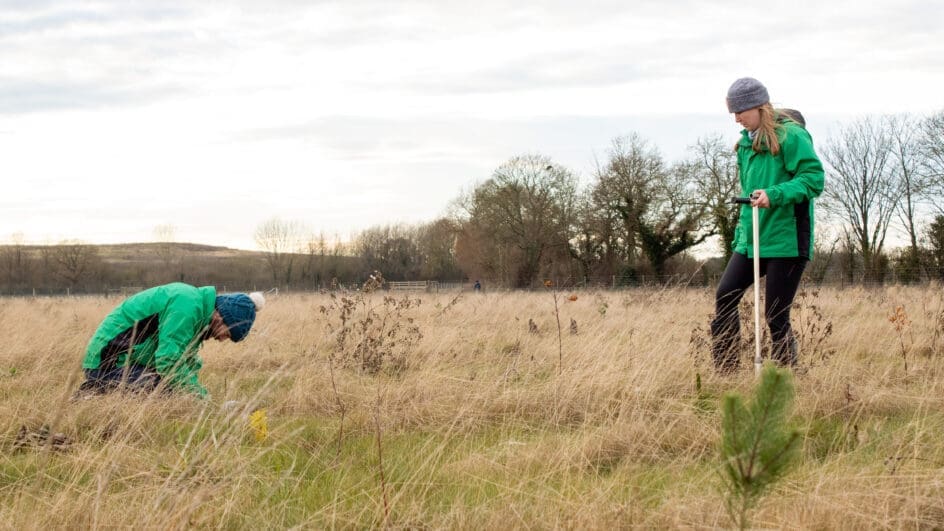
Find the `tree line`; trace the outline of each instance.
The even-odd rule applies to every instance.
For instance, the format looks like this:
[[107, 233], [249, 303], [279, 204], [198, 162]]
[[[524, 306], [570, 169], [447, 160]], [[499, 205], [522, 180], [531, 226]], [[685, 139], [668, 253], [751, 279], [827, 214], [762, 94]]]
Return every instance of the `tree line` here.
[[[173, 226], [155, 228], [157, 259], [136, 268], [101, 259], [94, 246], [72, 241], [28, 250], [20, 241], [0, 248], [0, 288], [7, 292], [27, 284], [77, 288], [82, 285], [139, 282], [149, 285], [173, 279], [222, 285], [226, 282], [301, 289], [324, 288], [339, 283], [356, 283], [372, 271], [381, 270], [387, 279], [455, 281], [481, 279], [497, 286], [522, 288], [540, 285], [543, 279], [560, 279], [575, 284], [621, 285], [683, 277], [700, 283], [719, 273], [730, 255], [737, 214], [729, 199], [746, 192], [739, 189], [733, 144], [718, 133], [697, 139], [683, 160], [670, 162], [644, 137], [635, 133], [615, 138], [584, 185], [574, 171], [541, 154], [518, 154], [498, 166], [491, 175], [454, 199], [442, 217], [426, 223], [377, 225], [363, 230], [347, 241], [310, 233], [301, 221], [273, 218], [259, 225], [254, 235], [260, 255], [187, 261], [186, 248], [172, 244]], [[944, 115], [943, 111], [927, 116], [901, 115], [867, 116], [850, 122], [816, 146], [827, 172], [825, 191], [817, 203], [816, 257], [806, 273], [818, 281], [835, 280], [849, 283], [906, 282], [944, 278]], [[708, 245], [715, 259], [695, 260], [691, 250]], [[893, 249], [887, 244], [896, 233], [906, 245]]]
[[[730, 255], [738, 215], [729, 198], [747, 192], [739, 190], [734, 148], [720, 133], [697, 139], [682, 161], [668, 162], [644, 137], [632, 134], [614, 139], [585, 186], [574, 171], [540, 154], [522, 154], [502, 163], [484, 180], [452, 201], [449, 214], [428, 224], [375, 226], [365, 230], [353, 240], [347, 252], [360, 260], [364, 270], [380, 269], [388, 278], [429, 280], [486, 279], [506, 287], [532, 287], [551, 277], [577, 283], [634, 283], [645, 278], [657, 280], [697, 274], [717, 275]], [[944, 111], [928, 116], [900, 115], [866, 116], [847, 124], [817, 147], [827, 172], [825, 193], [818, 201], [817, 248], [808, 275], [847, 282], [916, 281], [944, 276]], [[257, 231], [256, 243], [270, 255], [274, 282], [290, 280], [292, 247], [285, 235], [298, 233], [291, 223], [271, 219]], [[718, 259], [703, 261], [692, 259], [691, 251], [710, 242]], [[897, 232], [908, 245], [890, 250], [886, 243]]]

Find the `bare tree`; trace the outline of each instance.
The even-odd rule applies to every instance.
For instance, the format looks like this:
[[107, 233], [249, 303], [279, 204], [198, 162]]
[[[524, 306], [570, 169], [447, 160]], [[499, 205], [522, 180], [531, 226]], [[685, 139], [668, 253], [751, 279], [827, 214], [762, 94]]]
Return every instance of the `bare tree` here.
[[582, 274], [585, 278], [593, 276], [611, 276], [616, 274], [622, 264], [621, 258], [620, 229], [621, 223], [617, 212], [612, 209], [599, 208], [589, 190], [580, 195], [577, 205], [577, 226], [571, 249], [573, 256], [579, 263]]
[[[342, 264], [343, 256], [347, 251], [339, 236], [335, 233], [333, 241], [329, 241], [323, 230], [316, 235], [310, 234], [301, 249], [306, 255], [301, 267], [301, 278], [320, 288], [326, 288], [332, 284], [332, 280], [342, 274]], [[349, 271], [352, 275], [356, 273], [357, 278], [362, 278], [362, 272]]]
[[673, 166], [662, 180], [656, 183], [652, 202], [649, 210], [639, 224], [642, 249], [652, 265], [657, 276], [666, 274], [666, 264], [669, 259], [701, 243], [714, 234], [707, 207], [697, 192], [696, 185], [697, 168], [687, 163], [681, 163]]
[[609, 159], [603, 167], [597, 169], [597, 179], [591, 193], [597, 208], [608, 210], [619, 220], [619, 241], [621, 245], [622, 257], [630, 270], [635, 270], [640, 252], [639, 244], [640, 222], [649, 209], [653, 198], [653, 188], [666, 174], [664, 162], [657, 149], [649, 146], [648, 142], [635, 133], [629, 136], [613, 139], [609, 154]]
[[456, 223], [458, 228], [458, 232], [454, 250], [458, 266], [465, 276], [471, 278], [487, 278], [513, 284], [515, 264], [509, 260], [509, 247], [499, 242], [491, 234], [484, 230], [481, 223], [475, 222], [470, 218], [457, 218]]
[[940, 111], [922, 120], [920, 127], [919, 139], [922, 155], [922, 172], [928, 180], [931, 195], [937, 200], [931, 202], [934, 208], [940, 213], [944, 214], [944, 111]]
[[711, 226], [707, 206], [699, 197], [696, 185], [698, 165], [684, 162], [667, 169], [658, 150], [649, 147], [647, 142], [637, 135], [614, 139], [609, 160], [598, 176], [593, 192], [595, 202], [602, 208], [613, 212], [622, 225], [620, 235], [630, 270], [634, 267], [637, 248], [646, 256], [658, 276], [665, 274], [667, 260], [702, 242], [714, 233]]
[[369, 227], [359, 234], [355, 241], [356, 252], [363, 260], [364, 272], [381, 271], [385, 277], [391, 280], [403, 280], [409, 278], [417, 278], [421, 265], [421, 259], [416, 236], [417, 228], [403, 224]]
[[836, 269], [835, 264], [837, 264], [844, 233], [836, 233], [836, 229], [826, 224], [817, 224], [815, 228], [814, 248], [813, 257], [806, 269], [804, 274], [815, 283], [822, 283], [832, 271]]
[[316, 235], [310, 234], [303, 246], [306, 253], [306, 259], [302, 267], [301, 277], [315, 285], [323, 287], [325, 280], [328, 249], [328, 245], [323, 231]]
[[844, 224], [847, 240], [862, 260], [864, 269], [864, 282], [880, 281], [883, 273], [883, 254], [885, 239], [901, 195], [901, 188], [890, 159], [893, 152], [891, 135], [883, 123], [872, 118], [864, 118], [842, 128], [838, 136], [828, 142], [823, 152], [825, 160], [830, 167], [827, 186], [823, 192], [825, 210], [836, 217]]
[[154, 241], [157, 242], [157, 254], [162, 263], [166, 275], [173, 276], [173, 270], [180, 260], [180, 251], [176, 244], [176, 239], [177, 229], [175, 225], [168, 223], [155, 226], [153, 230]]
[[460, 248], [465, 249], [475, 246], [480, 251], [468, 253], [479, 263], [478, 270], [497, 269], [513, 278], [505, 278], [520, 287], [529, 286], [540, 273], [542, 264], [553, 249], [566, 250], [569, 244], [575, 213], [577, 186], [576, 178], [568, 169], [552, 163], [548, 157], [537, 155], [517, 156], [497, 168], [490, 179], [475, 189], [466, 199], [468, 218]]
[[459, 228], [453, 220], [446, 218], [440, 218], [433, 221], [419, 226], [417, 232], [417, 243], [422, 262], [421, 275], [427, 279], [450, 280], [461, 278], [461, 272], [456, 261], [455, 246]]
[[334, 236], [334, 240], [330, 248], [330, 260], [327, 275], [333, 279], [342, 273], [342, 259], [349, 251], [348, 244], [346, 244], [341, 240], [340, 235], [336, 233]]
[[922, 152], [919, 137], [914, 126], [915, 118], [907, 115], [887, 116], [883, 121], [889, 133], [892, 151], [890, 169], [900, 190], [900, 199], [897, 203], [896, 213], [910, 240], [910, 248], [905, 262], [910, 275], [919, 275], [920, 261], [917, 219], [919, 203], [929, 194], [931, 182], [926, 173], [922, 172]]
[[153, 231], [154, 241], [157, 242], [176, 242], [177, 227], [172, 224], [168, 223], [166, 224], [160, 224], [154, 227]]
[[944, 215], [938, 213], [928, 225], [925, 232], [928, 251], [928, 267], [933, 278], [939, 279], [944, 279]]
[[740, 187], [737, 172], [736, 154], [731, 144], [726, 142], [721, 134], [700, 138], [691, 149], [694, 155], [690, 162], [694, 167], [697, 194], [704, 203], [713, 226], [713, 230], [720, 238], [720, 246], [726, 263], [733, 251], [732, 247], [738, 218], [738, 210], [729, 204], [730, 198], [738, 194]]
[[0, 246], [0, 271], [2, 271], [5, 286], [12, 291], [19, 288], [25, 288], [30, 276], [33, 261], [28, 255], [24, 247], [24, 237], [22, 233], [16, 232], [11, 237], [11, 244], [6, 246]]
[[254, 235], [257, 245], [264, 251], [266, 260], [271, 272], [273, 281], [277, 285], [283, 282], [286, 286], [291, 283], [295, 254], [299, 249], [300, 239], [305, 232], [303, 224], [297, 221], [284, 221], [279, 218], [273, 218], [258, 226]]
[[66, 240], [53, 247], [52, 254], [56, 266], [55, 271], [57, 275], [68, 283], [69, 287], [74, 288], [82, 281], [87, 279], [93, 275], [97, 266], [100, 261], [97, 247], [77, 240]]

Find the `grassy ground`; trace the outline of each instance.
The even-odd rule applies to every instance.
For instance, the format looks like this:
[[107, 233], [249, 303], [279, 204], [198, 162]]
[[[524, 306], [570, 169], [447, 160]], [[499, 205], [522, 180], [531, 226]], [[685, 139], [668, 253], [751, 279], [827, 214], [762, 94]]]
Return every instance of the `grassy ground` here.
[[[748, 392], [755, 381], [748, 367], [735, 376], [719, 377], [710, 368], [704, 334], [713, 303], [710, 290], [674, 289], [615, 292], [559, 292], [557, 314], [553, 293], [421, 294], [422, 304], [371, 296], [286, 295], [271, 298], [248, 339], [240, 344], [206, 343], [202, 378], [213, 396], [207, 401], [117, 395], [70, 402], [84, 345], [103, 316], [119, 301], [105, 298], [6, 299], [0, 307], [0, 521], [8, 528], [128, 526], [262, 528], [278, 527], [511, 528], [730, 527], [719, 479], [720, 396], [729, 391]], [[803, 366], [797, 378], [796, 423], [804, 435], [800, 462], [751, 513], [754, 526], [785, 528], [939, 528], [944, 526], [944, 300], [939, 288], [893, 288], [805, 291], [798, 299], [793, 322], [803, 336]], [[255, 410], [265, 410], [268, 435], [262, 439], [246, 417]], [[65, 440], [43, 436], [43, 425]], [[379, 363], [364, 359], [385, 352]], [[338, 333], [348, 334], [340, 348]]]

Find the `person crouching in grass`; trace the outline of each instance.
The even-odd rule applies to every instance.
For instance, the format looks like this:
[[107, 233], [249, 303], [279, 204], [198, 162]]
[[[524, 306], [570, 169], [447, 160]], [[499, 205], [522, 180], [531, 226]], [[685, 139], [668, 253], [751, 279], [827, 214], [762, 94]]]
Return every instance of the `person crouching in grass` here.
[[265, 303], [262, 293], [237, 293], [218, 295], [214, 286], [196, 287], [182, 283], [170, 283], [145, 290], [126, 299], [106, 317], [90, 340], [82, 365], [86, 378], [79, 390], [79, 394], [103, 394], [122, 387], [139, 392], [150, 392], [158, 388], [173, 391], [189, 391], [204, 398], [208, 391], [197, 379], [203, 363], [198, 351], [206, 339], [242, 341], [250, 331], [257, 313]]

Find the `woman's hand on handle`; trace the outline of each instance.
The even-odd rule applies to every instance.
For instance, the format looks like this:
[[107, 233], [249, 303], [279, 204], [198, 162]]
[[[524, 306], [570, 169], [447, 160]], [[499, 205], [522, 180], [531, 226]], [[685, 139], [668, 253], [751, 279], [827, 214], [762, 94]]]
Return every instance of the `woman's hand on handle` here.
[[768, 197], [765, 191], [761, 189], [762, 190], [755, 190], [751, 195], [752, 200], [750, 205], [762, 208], [770, 208], [770, 202]]

